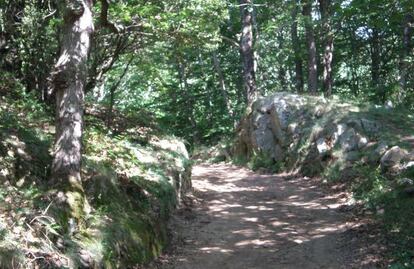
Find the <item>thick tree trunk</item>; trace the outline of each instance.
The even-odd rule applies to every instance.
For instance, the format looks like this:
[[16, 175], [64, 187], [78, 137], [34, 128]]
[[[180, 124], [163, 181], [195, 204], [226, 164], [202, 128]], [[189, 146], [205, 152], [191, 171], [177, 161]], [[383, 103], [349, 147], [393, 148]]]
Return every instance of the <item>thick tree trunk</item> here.
[[308, 0], [303, 0], [303, 14], [306, 21], [305, 26], [307, 43], [308, 57], [308, 90], [311, 94], [315, 94], [317, 90], [318, 77], [317, 70], [317, 59], [316, 44], [313, 27], [312, 22], [312, 1]]
[[294, 7], [292, 11], [292, 15], [291, 36], [294, 53], [295, 69], [295, 85], [296, 91], [300, 93], [303, 92], [304, 83], [303, 76], [303, 66], [302, 61], [300, 44], [298, 34], [298, 25], [297, 18], [299, 11], [299, 7], [297, 1], [298, 0], [295, 0]]
[[406, 92], [407, 86], [407, 81], [409, 61], [408, 56], [410, 55], [412, 48], [411, 40], [412, 38], [414, 26], [414, 18], [412, 14], [407, 14], [404, 19], [403, 26], [402, 50], [401, 54], [400, 69], [400, 76], [399, 80], [400, 88], [398, 94], [398, 101], [401, 102], [403, 101], [403, 97]]
[[331, 0], [319, 0], [321, 16], [323, 25], [324, 39], [324, 47], [323, 64], [324, 68], [323, 75], [323, 86], [324, 92], [326, 96], [330, 96], [332, 93], [333, 78], [332, 73], [333, 49], [334, 49], [334, 39], [332, 31], [331, 18], [332, 14], [331, 13]]
[[223, 72], [222, 71], [220, 61], [216, 51], [214, 51], [213, 54], [213, 61], [214, 67], [218, 77], [220, 86], [220, 90], [227, 112], [231, 118], [232, 116], [233, 118], [233, 112], [229, 101], [226, 84]]
[[70, 216], [80, 218], [83, 213], [81, 206], [83, 206], [83, 190], [81, 182], [81, 161], [83, 118], [84, 91], [87, 75], [87, 64], [90, 47], [91, 39], [94, 28], [91, 8], [92, 4], [92, 0], [70, 0], [64, 7], [64, 20], [61, 53], [52, 75], [52, 86], [56, 96], [56, 129], [51, 178], [52, 182], [57, 185], [63, 187], [62, 191], [66, 191], [66, 197], [64, 200], [69, 204], [71, 211]]
[[252, 0], [239, 0], [240, 6], [241, 17], [242, 25], [242, 31], [240, 43], [240, 51], [243, 63], [243, 78], [244, 86], [246, 94], [246, 99], [248, 106], [256, 99], [257, 95], [257, 90], [255, 72], [255, 60], [253, 46], [253, 18], [251, 10]]

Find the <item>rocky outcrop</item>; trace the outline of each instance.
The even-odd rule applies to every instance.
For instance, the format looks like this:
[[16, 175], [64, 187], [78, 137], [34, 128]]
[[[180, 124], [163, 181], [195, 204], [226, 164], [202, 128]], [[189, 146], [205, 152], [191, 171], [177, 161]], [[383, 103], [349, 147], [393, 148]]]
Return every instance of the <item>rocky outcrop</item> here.
[[395, 146], [384, 153], [380, 160], [381, 169], [385, 172], [390, 171], [398, 172], [400, 168], [401, 161], [402, 161], [408, 157], [408, 152], [402, 149], [398, 146]]
[[251, 113], [243, 119], [238, 130], [238, 135], [233, 152], [236, 156], [243, 156], [249, 160], [259, 154], [273, 160], [274, 163], [283, 163], [283, 166], [290, 170], [297, 170], [308, 176], [313, 176], [319, 174], [329, 166], [339, 164], [342, 171], [359, 163], [365, 163], [374, 167], [380, 165], [384, 173], [391, 170], [396, 171], [408, 163], [410, 152], [395, 145], [398, 141], [386, 141], [390, 137], [382, 134], [389, 133], [390, 129], [386, 121], [377, 115], [382, 111], [373, 111], [353, 105], [341, 103], [337, 100], [327, 100], [323, 97], [305, 96], [281, 92], [257, 100], [250, 109]]

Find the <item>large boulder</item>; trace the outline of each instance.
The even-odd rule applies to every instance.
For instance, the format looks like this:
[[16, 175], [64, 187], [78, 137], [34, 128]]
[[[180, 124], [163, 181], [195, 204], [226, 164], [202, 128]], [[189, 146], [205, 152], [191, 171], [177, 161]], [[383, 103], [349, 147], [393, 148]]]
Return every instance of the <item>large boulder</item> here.
[[238, 140], [234, 149], [236, 155], [244, 154], [250, 156], [255, 152], [265, 152], [272, 158], [279, 161], [283, 159], [285, 154], [285, 149], [294, 132], [299, 131], [298, 125], [300, 125], [300, 121], [294, 123], [292, 119], [300, 118], [304, 112], [305, 105], [307, 104], [307, 97], [285, 93], [278, 93], [269, 97], [260, 99], [253, 104], [252, 111], [247, 117], [243, 119], [240, 125]]
[[386, 172], [389, 171], [396, 172], [400, 169], [400, 165], [403, 160], [405, 160], [408, 155], [407, 151], [403, 149], [402, 150], [399, 146], [395, 146], [393, 147], [387, 151], [385, 153], [381, 158], [380, 163], [382, 171]]
[[[298, 170], [308, 175], [314, 175], [319, 173], [334, 162], [343, 163], [344, 167], [348, 167], [359, 161], [377, 164], [388, 148], [388, 144], [384, 142], [378, 142], [378, 136], [383, 127], [382, 123], [373, 118], [367, 113], [361, 113], [358, 107], [333, 100], [329, 101], [322, 97], [297, 95], [284, 92], [280, 92], [258, 100], [247, 110], [251, 112], [241, 121], [238, 131], [238, 137], [234, 145], [233, 151], [234, 155], [243, 155], [244, 159], [257, 158], [257, 156], [265, 156], [276, 162], [283, 162], [283, 166], [291, 170]], [[385, 154], [383, 162], [389, 165], [389, 162], [399, 162], [399, 153]]]
[[348, 128], [340, 137], [340, 142], [342, 149], [346, 152], [354, 151], [360, 149], [364, 148], [368, 143], [368, 142], [367, 138], [363, 136], [359, 133], [353, 128]]
[[[257, 160], [257, 157], [271, 159], [260, 163], [280, 163], [279, 167], [283, 167], [289, 170], [301, 171], [305, 175], [316, 175], [329, 169], [340, 173], [346, 169], [353, 169], [359, 165], [369, 165], [375, 170], [379, 165], [384, 173], [394, 176], [399, 174], [414, 162], [414, 153], [406, 141], [401, 141], [400, 137], [410, 135], [414, 127], [410, 125], [402, 129], [395, 122], [394, 112], [387, 111], [367, 105], [358, 106], [345, 103], [337, 99], [327, 100], [323, 97], [300, 95], [283, 92], [279, 92], [269, 96], [260, 98], [248, 109], [249, 113], [243, 118], [238, 129], [238, 135], [233, 148], [233, 153], [236, 157], [241, 155], [244, 160]], [[393, 146], [397, 144], [401, 146]]]

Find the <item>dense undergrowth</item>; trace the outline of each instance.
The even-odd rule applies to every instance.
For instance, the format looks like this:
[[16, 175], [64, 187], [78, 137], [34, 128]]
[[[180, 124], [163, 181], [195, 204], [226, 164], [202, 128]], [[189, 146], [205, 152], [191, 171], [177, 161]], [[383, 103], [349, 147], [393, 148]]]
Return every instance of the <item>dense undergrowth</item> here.
[[0, 95], [0, 268], [34, 268], [35, 264], [41, 268], [80, 268], [84, 267], [101, 268], [119, 268], [146, 263], [160, 254], [167, 243], [167, 232], [166, 225], [169, 214], [190, 187], [191, 164], [184, 144], [176, 138], [165, 135], [160, 131], [142, 123], [119, 130], [116, 135], [108, 133], [103, 121], [91, 113], [86, 116], [82, 178], [87, 200], [85, 205], [89, 212], [79, 227], [69, 227], [69, 233], [63, 233], [65, 224], [53, 204], [52, 194], [57, 191], [48, 181], [54, 130], [53, 116], [45, 107], [37, 102], [32, 96], [20, 93]]

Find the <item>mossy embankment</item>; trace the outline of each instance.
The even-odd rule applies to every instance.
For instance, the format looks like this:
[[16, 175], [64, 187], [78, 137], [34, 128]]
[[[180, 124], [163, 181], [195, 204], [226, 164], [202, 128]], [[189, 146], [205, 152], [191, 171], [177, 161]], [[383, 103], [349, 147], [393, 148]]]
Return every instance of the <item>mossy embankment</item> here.
[[167, 221], [170, 214], [191, 187], [191, 163], [184, 144], [179, 139], [166, 135], [148, 122], [139, 121], [144, 115], [138, 115], [133, 119], [123, 119], [127, 124], [115, 134], [108, 133], [104, 123], [95, 112], [87, 112], [86, 117], [82, 177], [86, 200], [84, 207], [88, 209], [81, 225], [64, 229], [64, 218], [60, 216], [52, 198], [57, 191], [48, 181], [51, 161], [50, 151], [53, 141], [54, 131], [53, 114], [30, 96], [25, 97], [20, 94], [18, 98], [11, 96], [0, 96], [0, 268], [32, 268], [36, 265], [42, 268], [124, 268], [146, 263], [159, 255], [168, 243]]

